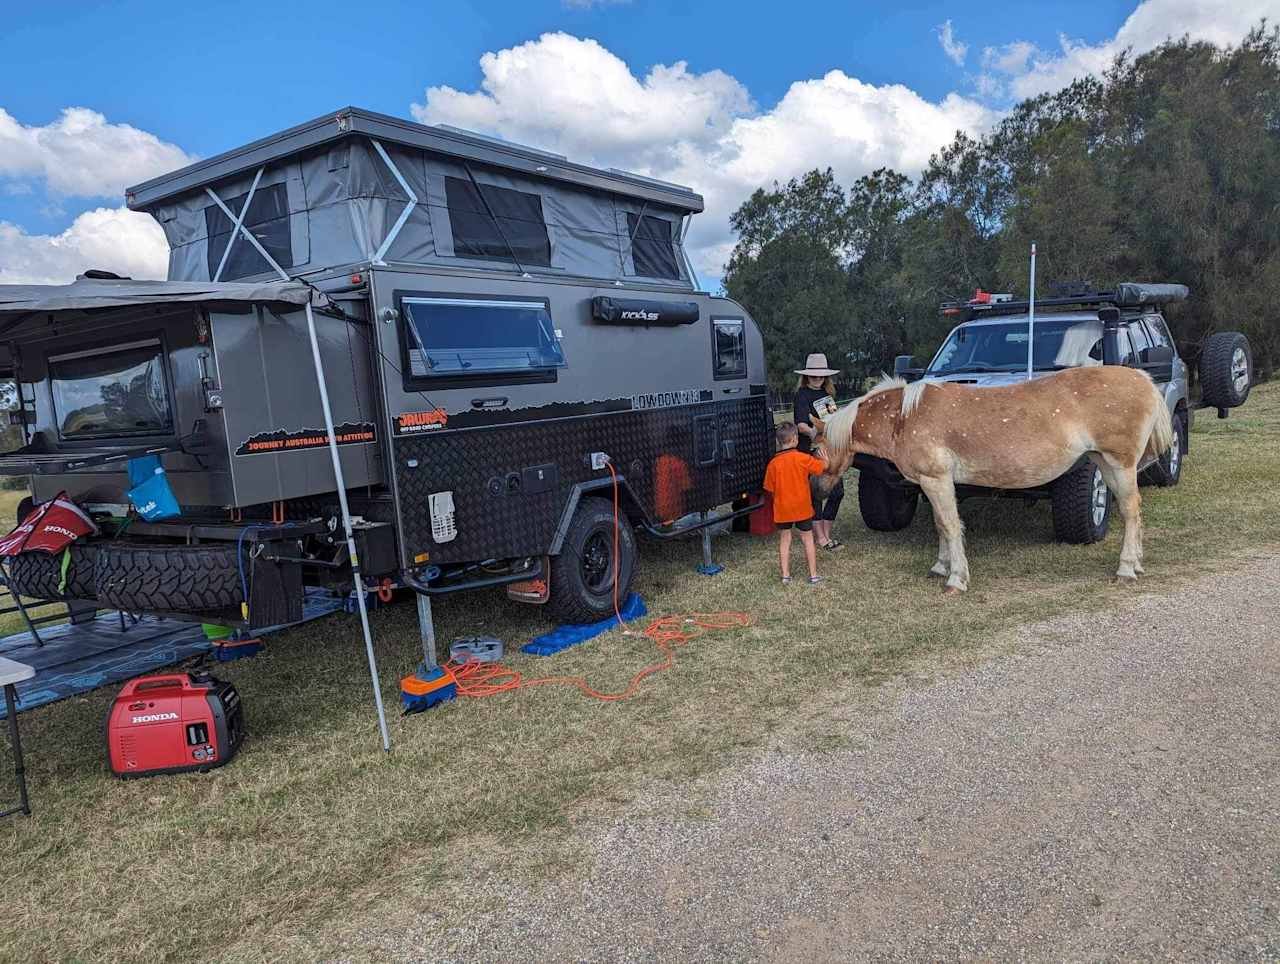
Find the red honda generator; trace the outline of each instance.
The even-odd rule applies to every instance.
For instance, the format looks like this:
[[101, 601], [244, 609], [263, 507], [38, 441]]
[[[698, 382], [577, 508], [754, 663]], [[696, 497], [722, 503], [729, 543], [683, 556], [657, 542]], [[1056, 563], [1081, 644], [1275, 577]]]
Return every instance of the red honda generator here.
[[225, 764], [234, 756], [245, 736], [241, 703], [234, 685], [217, 680], [205, 672], [144, 676], [127, 683], [115, 700], [107, 724], [108, 753], [112, 771], [123, 778], [206, 770]]

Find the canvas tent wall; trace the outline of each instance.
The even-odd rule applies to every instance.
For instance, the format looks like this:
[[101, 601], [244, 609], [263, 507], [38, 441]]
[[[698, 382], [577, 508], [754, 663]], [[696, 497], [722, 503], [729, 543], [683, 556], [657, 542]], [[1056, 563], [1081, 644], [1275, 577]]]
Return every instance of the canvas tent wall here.
[[235, 220], [241, 219], [276, 262], [294, 277], [348, 264], [384, 262], [510, 271], [518, 264], [528, 274], [616, 280], [692, 289], [696, 284], [682, 246], [688, 216], [703, 209], [702, 197], [685, 188], [625, 173], [587, 168], [554, 155], [446, 128], [429, 127], [353, 109], [347, 109], [130, 189], [129, 207], [152, 214], [164, 229], [170, 246], [169, 279], [191, 281], [234, 281], [274, 274], [256, 248], [236, 239]]

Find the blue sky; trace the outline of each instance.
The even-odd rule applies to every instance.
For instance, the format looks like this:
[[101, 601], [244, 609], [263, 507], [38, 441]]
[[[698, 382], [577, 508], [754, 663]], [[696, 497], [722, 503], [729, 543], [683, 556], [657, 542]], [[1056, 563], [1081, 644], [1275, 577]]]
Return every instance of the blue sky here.
[[[1172, 31], [1230, 43], [1264, 13], [1280, 20], [1280, 0], [1211, 3], [1198, 0], [942, 3], [905, 1], [894, 4], [551, 0], [469, 3], [313, 0], [305, 4], [129, 2], [80, 3], [49, 0], [8, 10], [0, 62], [0, 280], [41, 280], [38, 262], [51, 244], [62, 261], [77, 244], [89, 255], [99, 250], [70, 230], [103, 238], [126, 222], [115, 215], [77, 222], [83, 213], [120, 206], [119, 187], [192, 157], [212, 155], [349, 103], [396, 115], [451, 122], [682, 182], [707, 193], [710, 223], [698, 237], [702, 271], [713, 274], [728, 248], [727, 214], [752, 186], [826, 161], [849, 180], [883, 162], [912, 171], [960, 127], [981, 132], [1019, 95], [1057, 86], [1075, 74], [1099, 69], [1121, 44], [1148, 48]], [[83, 108], [102, 116], [59, 122], [67, 108]]]

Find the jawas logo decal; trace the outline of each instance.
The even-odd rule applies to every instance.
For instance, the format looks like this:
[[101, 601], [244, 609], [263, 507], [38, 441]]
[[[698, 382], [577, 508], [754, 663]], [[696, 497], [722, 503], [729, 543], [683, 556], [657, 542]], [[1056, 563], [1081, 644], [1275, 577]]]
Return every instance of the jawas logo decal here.
[[442, 408], [437, 408], [431, 411], [404, 413], [396, 417], [395, 430], [397, 435], [415, 434], [438, 429], [445, 427], [448, 421], [447, 413]]

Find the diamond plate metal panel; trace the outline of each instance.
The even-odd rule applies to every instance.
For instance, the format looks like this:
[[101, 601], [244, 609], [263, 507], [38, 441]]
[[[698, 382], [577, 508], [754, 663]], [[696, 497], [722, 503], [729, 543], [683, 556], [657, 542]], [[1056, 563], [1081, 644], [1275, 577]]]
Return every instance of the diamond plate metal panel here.
[[[761, 486], [767, 461], [772, 454], [772, 428], [764, 397], [459, 430], [443, 430], [393, 440], [400, 505], [402, 563], [408, 566], [423, 552], [435, 564], [545, 554], [575, 485], [608, 477], [607, 472], [590, 469], [590, 453], [601, 450], [609, 455], [651, 522], [670, 516], [672, 491], [677, 491], [684, 513], [710, 509]], [[432, 537], [428, 498], [431, 493], [452, 491], [458, 535], [452, 541], [437, 544]], [[713, 414], [722, 444], [711, 464], [699, 467], [695, 445], [694, 418]], [[523, 492], [523, 469], [550, 464], [556, 466], [557, 482], [544, 492]], [[659, 484], [658, 473], [683, 477], [678, 485]], [[732, 441], [733, 458], [726, 457], [723, 441]], [[659, 489], [665, 489], [663, 512], [658, 512]]]

